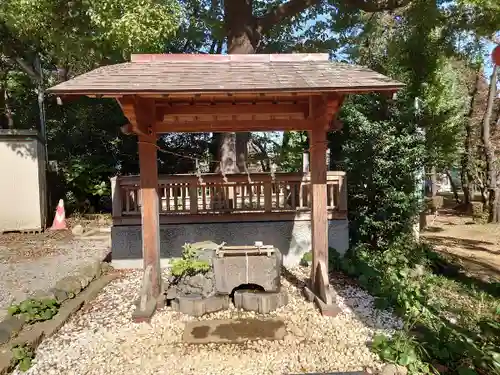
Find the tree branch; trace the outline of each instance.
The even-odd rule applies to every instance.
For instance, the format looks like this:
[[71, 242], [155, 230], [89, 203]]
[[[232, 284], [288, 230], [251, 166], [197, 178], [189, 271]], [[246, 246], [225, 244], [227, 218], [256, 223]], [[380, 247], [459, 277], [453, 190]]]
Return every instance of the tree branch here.
[[[318, 5], [322, 0], [290, 0], [287, 2], [279, 5], [270, 10], [269, 12], [257, 20], [260, 34], [264, 34], [270, 30], [275, 25], [287, 19], [295, 16], [309, 8]], [[342, 0], [343, 3], [347, 8], [356, 9], [371, 13], [392, 10], [408, 5], [412, 0]]]
[[270, 10], [268, 13], [258, 19], [257, 22], [260, 34], [266, 34], [273, 26], [283, 21], [284, 20], [295, 16], [309, 8], [315, 6], [320, 3], [320, 0], [289, 0], [288, 2], [279, 5]]
[[407, 5], [414, 0], [344, 0], [345, 6], [349, 8], [355, 8], [369, 13], [385, 11], [393, 10], [399, 8], [403, 7]]
[[0, 45], [1, 51], [7, 58], [16, 63], [29, 75], [36, 80], [40, 80], [39, 76], [29, 64], [25, 61], [25, 57], [33, 50], [14, 35], [3, 20], [0, 20], [0, 39], [6, 42]]

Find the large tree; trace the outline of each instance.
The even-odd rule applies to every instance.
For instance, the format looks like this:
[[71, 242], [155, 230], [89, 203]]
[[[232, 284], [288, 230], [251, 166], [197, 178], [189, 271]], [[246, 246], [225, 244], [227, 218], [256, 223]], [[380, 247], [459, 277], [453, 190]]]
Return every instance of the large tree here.
[[[408, 4], [412, 0], [344, 0], [327, 2], [318, 0], [263, 1], [251, 0], [240, 0], [222, 1], [223, 12], [220, 11], [221, 3], [216, 0], [212, 0], [210, 9], [212, 13], [221, 16], [224, 32], [227, 42], [227, 53], [232, 54], [249, 54], [261, 52], [278, 52], [266, 47], [272, 42], [272, 34], [275, 29], [289, 26], [292, 20], [299, 18], [309, 11], [307, 19], [315, 19], [318, 15], [338, 10], [343, 11], [349, 8], [369, 12], [377, 12], [385, 10], [391, 10]], [[250, 137], [249, 133], [224, 133], [217, 135], [216, 140], [218, 144], [220, 167], [225, 173], [246, 172], [247, 144]], [[293, 33], [293, 27], [287, 31]]]

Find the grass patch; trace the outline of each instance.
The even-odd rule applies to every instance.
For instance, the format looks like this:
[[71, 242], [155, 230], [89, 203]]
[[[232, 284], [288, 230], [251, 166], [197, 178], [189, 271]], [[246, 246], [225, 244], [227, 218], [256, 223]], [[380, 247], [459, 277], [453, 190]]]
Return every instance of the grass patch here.
[[404, 238], [383, 251], [374, 251], [365, 246], [359, 247], [342, 258], [333, 251], [332, 268], [339, 270], [356, 279], [358, 283], [376, 297], [376, 306], [380, 308], [394, 307], [396, 312], [405, 320], [405, 330], [392, 337], [379, 336], [375, 338], [373, 348], [384, 361], [406, 366], [411, 374], [430, 373], [471, 374], [500, 374], [500, 304], [497, 298], [495, 283], [476, 282], [455, 265], [436, 252], [427, 244], [417, 244], [410, 238]]
[[18, 304], [14, 304], [8, 307], [8, 312], [11, 316], [18, 315], [24, 315], [26, 322], [31, 324], [38, 322], [52, 319], [53, 316], [57, 314], [60, 304], [54, 299], [46, 299], [40, 300], [32, 299], [28, 299]]
[[29, 346], [25, 345], [17, 345], [12, 348], [12, 353], [16, 364], [21, 372], [27, 372], [31, 367], [33, 358], [35, 357], [33, 350]]

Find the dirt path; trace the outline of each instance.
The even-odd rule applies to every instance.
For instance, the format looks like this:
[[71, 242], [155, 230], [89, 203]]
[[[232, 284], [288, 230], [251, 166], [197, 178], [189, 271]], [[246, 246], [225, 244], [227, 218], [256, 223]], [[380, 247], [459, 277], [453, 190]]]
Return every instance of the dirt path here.
[[432, 243], [438, 251], [446, 254], [475, 277], [485, 281], [500, 281], [500, 225], [486, 224], [476, 224], [468, 217], [458, 216], [447, 213], [443, 213], [438, 216], [433, 223], [433, 216], [427, 216], [428, 228], [422, 232], [422, 236]]

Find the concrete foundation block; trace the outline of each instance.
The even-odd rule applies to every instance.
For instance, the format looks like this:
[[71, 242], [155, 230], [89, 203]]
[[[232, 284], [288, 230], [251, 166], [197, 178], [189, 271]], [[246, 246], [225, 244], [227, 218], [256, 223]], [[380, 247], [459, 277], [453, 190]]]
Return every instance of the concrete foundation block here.
[[236, 308], [240, 308], [249, 311], [254, 311], [263, 314], [269, 313], [287, 304], [288, 302], [288, 295], [285, 291], [275, 292], [267, 292], [238, 290], [234, 294], [234, 303]]
[[173, 300], [171, 304], [172, 308], [177, 311], [188, 315], [197, 317], [225, 309], [228, 309], [230, 303], [228, 295], [216, 295], [204, 298], [200, 295], [189, 295], [187, 296], [180, 296]]
[[[169, 259], [182, 256], [182, 246], [186, 243], [195, 243], [202, 241], [205, 248], [224, 242], [232, 246], [252, 244], [256, 241], [261, 241], [265, 244], [272, 245], [283, 253], [283, 266], [290, 267], [298, 265], [304, 253], [311, 251], [311, 224], [309, 220], [252, 222], [211, 223], [173, 224], [165, 224], [160, 226], [160, 255], [163, 267], [167, 267]], [[112, 242], [112, 263], [117, 268], [143, 268], [141, 225], [113, 226], [111, 230]], [[328, 246], [334, 248], [342, 254], [349, 248], [348, 220], [328, 220]], [[205, 241], [211, 239], [211, 244]]]

